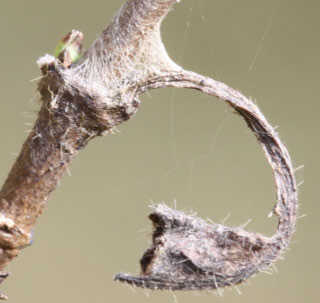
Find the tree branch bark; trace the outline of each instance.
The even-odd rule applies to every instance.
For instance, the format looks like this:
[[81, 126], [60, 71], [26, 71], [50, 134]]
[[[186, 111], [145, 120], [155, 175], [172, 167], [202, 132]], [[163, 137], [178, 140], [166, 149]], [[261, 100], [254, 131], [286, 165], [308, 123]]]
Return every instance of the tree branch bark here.
[[[183, 69], [169, 58], [161, 40], [160, 29], [161, 22], [177, 0], [128, 0], [111, 23], [101, 34], [79, 61], [72, 63], [66, 59], [47, 55], [39, 59], [38, 63], [43, 75], [38, 85], [42, 104], [35, 125], [0, 192], [0, 269], [3, 270], [22, 248], [30, 243], [32, 230], [50, 194], [55, 188], [74, 156], [94, 137], [103, 135], [135, 114], [140, 104], [139, 95], [151, 89], [167, 87], [189, 88], [196, 89], [226, 101], [244, 118], [262, 146], [275, 176], [277, 188], [277, 202], [273, 212], [279, 217], [278, 231], [271, 238], [220, 225], [210, 226], [200, 219], [191, 217], [162, 205], [156, 207], [150, 217], [155, 226], [152, 246], [144, 255], [141, 261], [142, 273], [140, 277], [118, 274], [115, 279], [140, 286], [163, 289], [212, 289], [237, 284], [250, 277], [275, 261], [288, 245], [295, 226], [297, 207], [297, 191], [291, 162], [287, 151], [274, 130], [253, 102], [224, 84]], [[0, 282], [8, 275], [4, 272], [0, 277]], [[82, 42], [82, 34], [77, 32], [80, 38], [76, 43]]]

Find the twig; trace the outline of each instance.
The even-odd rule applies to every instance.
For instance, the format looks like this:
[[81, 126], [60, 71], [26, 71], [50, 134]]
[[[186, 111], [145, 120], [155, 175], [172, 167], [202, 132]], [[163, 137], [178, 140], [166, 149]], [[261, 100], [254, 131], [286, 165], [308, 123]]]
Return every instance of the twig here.
[[[197, 89], [226, 101], [243, 117], [263, 148], [274, 172], [277, 189], [277, 202], [273, 212], [280, 217], [277, 233], [270, 238], [257, 234], [250, 234], [239, 228], [231, 228], [220, 225], [209, 225], [200, 219], [186, 215], [162, 205], [156, 207], [150, 217], [155, 226], [153, 246], [145, 253], [141, 261], [143, 275], [139, 277], [118, 274], [116, 279], [139, 286], [164, 289], [209, 289], [238, 284], [272, 263], [288, 245], [290, 237], [294, 230], [297, 208], [296, 186], [292, 167], [288, 153], [275, 132], [262, 115], [257, 106], [238, 92], [219, 82], [184, 70], [169, 58], [160, 37], [160, 24], [177, 0], [128, 0], [111, 23], [101, 34], [79, 61], [74, 63], [67, 49], [56, 58], [48, 55], [39, 59], [38, 63], [43, 75], [38, 84], [42, 105], [33, 129], [23, 146], [22, 150], [0, 192], [0, 267], [1, 271], [18, 254], [19, 250], [30, 243], [32, 230], [48, 198], [76, 154], [94, 137], [103, 135], [135, 114], [140, 104], [139, 95], [151, 89], [170, 87]], [[79, 32], [73, 31], [64, 38], [73, 37], [70, 45], [80, 51], [83, 35]], [[0, 281], [8, 274], [2, 273]]]

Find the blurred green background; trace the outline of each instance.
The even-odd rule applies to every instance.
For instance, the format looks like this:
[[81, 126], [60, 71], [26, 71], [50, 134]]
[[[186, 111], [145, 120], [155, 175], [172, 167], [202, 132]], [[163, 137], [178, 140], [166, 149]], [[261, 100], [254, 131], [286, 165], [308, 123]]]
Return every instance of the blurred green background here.
[[[150, 203], [165, 202], [172, 206], [176, 203], [179, 209], [197, 211], [198, 215], [219, 223], [225, 219], [228, 225], [238, 225], [253, 219], [246, 229], [271, 235], [276, 227], [276, 218], [266, 218], [275, 202], [275, 191], [272, 174], [267, 164], [262, 151], [243, 121], [222, 102], [193, 91], [164, 89], [142, 96], [143, 104], [135, 117], [118, 128], [119, 133], [94, 140], [78, 156], [59, 187], [52, 195], [36, 227], [33, 245], [23, 251], [9, 266], [12, 275], [0, 288], [15, 302], [78, 302], [179, 302], [183, 303], [194, 302], [318, 302], [320, 236], [319, 203], [318, 193], [319, 171], [320, 59], [320, 2], [315, 0], [184, 0], [177, 4], [164, 22], [162, 34], [169, 54], [186, 68], [215, 78], [224, 82], [256, 100], [265, 115], [278, 130], [290, 153], [295, 166], [306, 165], [296, 175], [298, 182], [305, 182], [300, 188], [300, 215], [308, 215], [300, 220], [289, 250], [284, 259], [276, 263], [277, 271], [270, 275], [261, 273], [239, 288], [241, 295], [234, 289], [226, 289], [222, 297], [215, 292], [187, 293], [153, 292], [129, 288], [113, 281], [113, 276], [119, 272], [139, 273], [139, 259], [150, 242], [151, 224], [147, 218]], [[0, 75], [1, 97], [0, 109], [1, 121], [0, 178], [3, 182], [34, 120], [38, 108], [36, 82], [29, 82], [40, 75], [35, 63], [38, 57], [46, 53], [52, 53], [58, 41], [72, 28], [84, 31], [87, 47], [100, 31], [114, 16], [123, 1], [84, 1], [40, 0], [18, 1], [0, 0], [1, 71]]]

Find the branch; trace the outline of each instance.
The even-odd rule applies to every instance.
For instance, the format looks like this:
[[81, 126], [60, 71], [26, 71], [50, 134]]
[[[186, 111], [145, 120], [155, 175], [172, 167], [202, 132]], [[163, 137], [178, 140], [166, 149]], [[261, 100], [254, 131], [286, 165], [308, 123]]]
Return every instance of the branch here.
[[[151, 89], [166, 87], [190, 88], [197, 89], [226, 101], [244, 118], [262, 146], [275, 176], [278, 201], [273, 212], [280, 217], [277, 233], [270, 238], [257, 234], [251, 234], [241, 229], [217, 225], [212, 226], [197, 218], [191, 217], [162, 205], [156, 207], [150, 217], [155, 227], [152, 246], [144, 255], [141, 261], [142, 273], [140, 277], [118, 274], [115, 279], [139, 286], [164, 289], [212, 289], [237, 284], [271, 264], [287, 246], [294, 230], [297, 208], [296, 186], [291, 163], [287, 152], [277, 135], [254, 104], [238, 92], [221, 83], [192, 72], [185, 71], [170, 59], [161, 41], [160, 28], [161, 22], [177, 0], [128, 0], [111, 23], [101, 34], [79, 61], [73, 63], [74, 51], [81, 52], [82, 36], [81, 32], [73, 31], [63, 38], [62, 51], [56, 58], [48, 54], [37, 61], [43, 75], [38, 85], [42, 105], [33, 129], [23, 146], [22, 150], [0, 192], [0, 270], [4, 269], [23, 247], [29, 245], [33, 228], [50, 194], [55, 188], [73, 158], [93, 138], [108, 133], [117, 125], [129, 119], [135, 114], [140, 104], [139, 95]], [[8, 275], [3, 272], [0, 276], [0, 282]]]

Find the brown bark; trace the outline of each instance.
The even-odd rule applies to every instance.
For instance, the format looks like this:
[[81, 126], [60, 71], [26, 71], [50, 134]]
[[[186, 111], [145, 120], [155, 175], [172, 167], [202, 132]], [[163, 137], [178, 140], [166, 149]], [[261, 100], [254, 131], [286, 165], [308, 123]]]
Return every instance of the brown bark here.
[[[192, 88], [220, 98], [226, 101], [243, 117], [263, 148], [274, 174], [277, 187], [277, 202], [273, 212], [279, 217], [278, 231], [271, 238], [249, 233], [239, 228], [230, 228], [226, 226], [209, 226], [200, 219], [191, 217], [163, 206], [156, 207], [151, 217], [155, 227], [153, 246], [144, 255], [141, 261], [142, 269], [142, 276], [136, 277], [120, 274], [115, 278], [139, 286], [164, 289], [212, 289], [236, 284], [248, 278], [272, 263], [288, 245], [290, 237], [294, 230], [297, 208], [297, 192], [292, 166], [288, 153], [276, 133], [253, 102], [226, 85], [192, 72], [185, 71], [168, 57], [160, 37], [160, 28], [161, 22], [177, 0], [128, 0], [111, 23], [101, 34], [84, 55], [81, 60], [71, 65], [48, 55], [39, 60], [39, 65], [44, 76], [38, 86], [42, 104], [33, 130], [23, 145], [22, 150], [0, 192], [0, 270], [4, 269], [10, 260], [18, 254], [19, 250], [30, 243], [31, 232], [50, 194], [56, 187], [61, 177], [75, 155], [83, 147], [94, 137], [103, 135], [117, 125], [129, 119], [137, 110], [140, 103], [138, 96], [151, 89], [166, 87]], [[191, 247], [202, 248], [196, 251]], [[3, 273], [1, 279], [7, 276]], [[193, 234], [192, 240], [188, 235]]]

